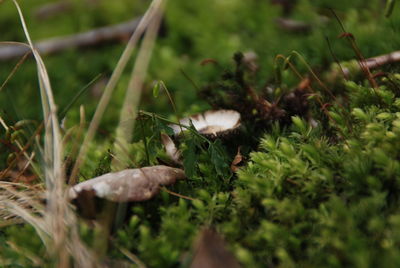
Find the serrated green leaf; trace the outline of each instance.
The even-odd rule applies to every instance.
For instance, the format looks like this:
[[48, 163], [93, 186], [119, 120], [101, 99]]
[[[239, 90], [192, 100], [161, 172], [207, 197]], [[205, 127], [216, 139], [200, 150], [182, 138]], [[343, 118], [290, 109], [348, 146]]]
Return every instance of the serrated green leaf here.
[[196, 143], [195, 139], [191, 138], [190, 138], [185, 141], [186, 145], [186, 147], [183, 151], [182, 153], [183, 157], [183, 164], [185, 172], [188, 177], [192, 177], [195, 173], [197, 159], [196, 148]]
[[155, 135], [160, 136], [158, 135], [162, 132], [165, 132], [168, 136], [174, 135], [173, 129], [170, 127], [164, 122], [155, 117], [153, 117], [153, 135]]
[[218, 175], [222, 176], [227, 173], [228, 167], [227, 159], [223, 152], [223, 150], [221, 144], [219, 140], [218, 140], [213, 143], [211, 143], [209, 148], [208, 150], [210, 155], [210, 159]]

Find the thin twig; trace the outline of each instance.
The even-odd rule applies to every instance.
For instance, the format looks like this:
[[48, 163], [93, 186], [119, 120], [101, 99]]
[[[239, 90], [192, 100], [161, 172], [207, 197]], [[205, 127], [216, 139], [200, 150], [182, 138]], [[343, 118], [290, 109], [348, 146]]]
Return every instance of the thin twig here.
[[[46, 55], [63, 51], [67, 49], [91, 46], [108, 41], [125, 39], [132, 34], [138, 26], [141, 18], [135, 18], [135, 19], [115, 25], [102, 27], [89, 31], [68, 36], [52, 38], [50, 39], [39, 41], [33, 44], [39, 54]], [[30, 52], [30, 49], [25, 46], [18, 46], [9, 44], [0, 46], [0, 61], [4, 61], [23, 56], [25, 54]]]
[[165, 187], [162, 187], [161, 189], [169, 194], [185, 199], [193, 201], [197, 200], [197, 199], [187, 196], [179, 194], [175, 192], [169, 190]]
[[312, 25], [302, 21], [299, 21], [282, 17], [275, 19], [275, 21], [276, 25], [280, 27], [282, 29], [290, 32], [301, 33], [309, 33], [312, 29]]

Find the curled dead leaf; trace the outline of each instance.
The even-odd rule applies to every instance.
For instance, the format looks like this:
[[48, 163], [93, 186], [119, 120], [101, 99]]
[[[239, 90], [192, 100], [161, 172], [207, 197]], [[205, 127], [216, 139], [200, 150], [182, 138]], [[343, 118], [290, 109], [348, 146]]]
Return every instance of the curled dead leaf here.
[[127, 202], [144, 201], [149, 199], [156, 195], [160, 190], [161, 186], [173, 184], [179, 179], [185, 179], [185, 172], [181, 169], [160, 165], [156, 166], [153, 166], [135, 169], [128, 169], [117, 172], [104, 174], [104, 175], [88, 180], [78, 184], [72, 187], [69, 192], [69, 196], [71, 199], [75, 199], [83, 193], [89, 191], [94, 191], [95, 196], [116, 202]]
[[239, 164], [243, 162], [243, 156], [242, 156], [240, 151], [241, 147], [239, 145], [237, 153], [232, 162], [230, 167], [232, 172], [234, 172], [238, 171], [240, 167], [239, 168]]

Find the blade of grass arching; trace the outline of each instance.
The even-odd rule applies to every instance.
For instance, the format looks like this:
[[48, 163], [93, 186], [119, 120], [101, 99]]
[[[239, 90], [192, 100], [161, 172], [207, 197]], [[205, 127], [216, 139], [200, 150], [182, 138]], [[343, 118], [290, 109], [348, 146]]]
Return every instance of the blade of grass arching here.
[[2, 200], [2, 196], [0, 196], [0, 202], [5, 211], [6, 209], [10, 214], [18, 216], [33, 227], [39, 236], [46, 248], [49, 248], [51, 239], [51, 235], [48, 231], [48, 227], [43, 219], [33, 215], [29, 210], [21, 207], [16, 201], [8, 200], [7, 196], [3, 197], [6, 199]]
[[[14, 225], [25, 223], [23, 222], [25, 221], [19, 218], [15, 218], [17, 219], [10, 219], [4, 220], [0, 219], [0, 229]], [[1, 261], [0, 263], [1, 265]]]
[[119, 170], [128, 167], [130, 163], [129, 161], [129, 157], [124, 149], [127, 148], [132, 139], [134, 126], [136, 119], [137, 113], [142, 91], [143, 83], [145, 78], [155, 42], [157, 34], [161, 21], [163, 9], [163, 4], [159, 8], [147, 30], [139, 51], [127, 90], [124, 100], [123, 106], [121, 110], [119, 124], [116, 130], [116, 142], [114, 143], [115, 155], [124, 162], [115, 162], [113, 168]]
[[[53, 176], [59, 174], [61, 170], [56, 167], [61, 167], [61, 150], [60, 146], [61, 136], [58, 124], [57, 111], [55, 103], [47, 70], [40, 56], [34, 47], [31, 39], [21, 10], [17, 1], [13, 0], [19, 14], [20, 19], [24, 32], [37, 64], [39, 82], [40, 86], [42, 102], [43, 112], [45, 123], [46, 134], [49, 134], [49, 136], [45, 137], [45, 145], [49, 148], [47, 156], [51, 156], [50, 161], [52, 168], [49, 174], [49, 179], [54, 180]], [[57, 176], [55, 176], [55, 178], [60, 178]]]
[[133, 52], [140, 37], [143, 33], [147, 27], [150, 21], [153, 17], [156, 11], [162, 2], [162, 0], [153, 0], [145, 14], [143, 16], [138, 26], [132, 35], [120, 58], [114, 71], [111, 77], [104, 90], [103, 94], [97, 107], [94, 115], [91, 121], [87, 132], [74, 166], [70, 178], [70, 184], [75, 184], [77, 175], [82, 162], [86, 155], [88, 148], [89, 143], [92, 141], [100, 123], [100, 121], [110, 100], [112, 93], [118, 82]]
[[312, 75], [313, 77], [318, 83], [331, 97], [331, 98], [335, 100], [336, 98], [332, 93], [327, 87], [319, 78], [315, 73], [311, 67], [300, 53], [294, 50], [291, 53], [291, 55], [293, 55], [297, 56], [306, 67]]
[[28, 56], [29, 56], [30, 52], [26, 52], [23, 57], [19, 60], [13, 69], [7, 77], [0, 87], [0, 92], [1, 92], [8, 82], [14, 75], [19, 68], [25, 61]]
[[103, 74], [99, 74], [95, 77], [88, 83], [83, 87], [81, 89], [72, 99], [67, 105], [59, 114], [59, 118], [64, 118], [69, 110], [76, 102], [87, 90], [90, 86], [98, 80], [102, 75]]
[[[13, 199], [17, 199], [19, 204], [24, 204], [28, 205], [30, 210], [35, 211], [36, 216], [42, 216], [44, 212], [44, 206], [41, 202], [43, 197], [44, 189], [39, 185], [31, 186], [26, 184], [9, 182], [4, 181], [0, 181], [0, 188], [3, 194], [7, 194]], [[18, 191], [17, 189], [18, 186]]]
[[[61, 159], [62, 151], [60, 147], [61, 145], [61, 136], [58, 123], [57, 115], [57, 111], [47, 70], [40, 56], [36, 50], [30, 37], [22, 12], [17, 1], [13, 0], [19, 14], [20, 19], [25, 35], [30, 46], [36, 62], [42, 101], [43, 114], [45, 123], [45, 147], [44, 156], [46, 164], [45, 170], [46, 184], [48, 188], [50, 201], [58, 202], [56, 200], [52, 200], [51, 196], [55, 194], [60, 194], [62, 183], [62, 172]], [[54, 205], [49, 202], [50, 207]]]
[[[113, 147], [115, 152], [116, 158], [113, 159], [112, 166], [113, 170], [119, 170], [127, 167], [130, 163], [130, 158], [127, 152], [128, 144], [131, 142], [134, 125], [136, 118], [137, 112], [144, 80], [160, 24], [164, 7], [165, 1], [161, 1], [153, 16], [146, 32], [138, 53], [126, 93], [122, 109], [121, 110], [119, 123], [116, 130], [116, 138]], [[97, 238], [96, 245], [97, 253], [100, 258], [104, 257], [108, 248], [108, 239], [110, 230], [113, 222], [117, 225], [120, 223], [126, 212], [126, 204], [122, 204], [117, 207], [113, 204], [109, 204], [104, 209], [101, 219], [100, 225], [98, 228], [96, 238]]]
[[67, 209], [66, 199], [63, 196], [63, 174], [61, 162], [61, 153], [62, 155], [60, 132], [58, 124], [57, 113], [49, 78], [44, 64], [40, 56], [35, 49], [32, 42], [21, 10], [16, 0], [13, 0], [18, 12], [24, 32], [30, 46], [36, 62], [42, 102], [43, 113], [45, 124], [44, 151], [45, 173], [45, 178], [47, 190], [47, 207], [44, 221], [49, 229], [50, 236], [53, 243], [50, 254], [58, 265], [64, 266], [68, 261], [68, 252], [64, 247], [66, 236], [66, 224], [64, 220], [64, 215]]
[[[90, 86], [91, 85], [101, 77], [101, 74], [99, 74], [94, 78], [79, 91], [73, 98], [70, 102], [63, 110], [59, 115], [60, 118], [63, 118], [71, 107], [79, 98], [83, 93], [85, 93]], [[26, 151], [32, 141], [32, 138], [39, 134], [44, 125], [43, 121], [39, 126], [33, 133], [27, 144], [23, 147], [16, 141], [17, 145], [20, 150], [20, 152], [18, 152], [17, 157], [21, 154], [24, 154], [27, 159], [28, 159]], [[11, 77], [11, 76], [16, 70], [19, 65], [23, 63], [23, 62], [24, 57], [17, 65], [13, 70], [12, 73], [8, 76], [6, 80], [0, 88], [0, 92], [2, 88]], [[34, 162], [30, 161], [30, 163], [34, 170], [35, 174], [39, 176], [40, 177], [41, 172], [37, 166]], [[0, 122], [7, 131], [8, 128], [3, 119], [0, 116]], [[4, 173], [7, 173], [12, 166], [13, 162], [17, 161], [15, 160], [14, 160], [5, 171]], [[25, 54], [25, 57], [30, 54], [31, 52]], [[80, 124], [80, 129], [82, 129], [82, 127]], [[72, 155], [76, 155], [76, 151], [75, 153]]]
[[[80, 143], [82, 138], [82, 134], [84, 133], [84, 128], [86, 123], [85, 110], [83, 105], [81, 105], [80, 108], [80, 122], [76, 132], [75, 131], [74, 135], [69, 135], [66, 133], [64, 136], [63, 144], [67, 143], [66, 142], [66, 138], [71, 137], [73, 136], [73, 139], [72, 148], [69, 154], [68, 159], [74, 159], [76, 156], [78, 152]], [[65, 165], [69, 165], [69, 160], [65, 161]]]
[[[61, 135], [57, 115], [57, 109], [55, 103], [47, 70], [42, 59], [33, 45], [21, 10], [17, 1], [13, 0], [19, 15], [24, 32], [36, 61], [38, 74], [44, 119], [45, 132], [44, 143], [45, 178], [46, 184], [46, 197], [47, 201], [43, 227], [50, 235], [51, 248], [48, 247], [48, 253], [54, 260], [55, 267], [70, 267], [70, 255], [76, 260], [77, 265], [88, 262], [90, 254], [82, 254], [82, 252], [88, 252], [85, 247], [78, 247], [81, 243], [79, 235], [76, 231], [76, 218], [68, 203], [64, 190], [65, 183], [62, 162], [62, 152]], [[70, 243], [78, 245], [75, 247], [68, 247]], [[82, 259], [82, 255], [87, 259]], [[77, 252], [78, 248], [80, 252]]]
[[336, 63], [339, 67], [344, 79], [347, 81], [349, 80], [348, 76], [345, 72], [342, 66], [342, 65], [334, 52], [332, 48], [331, 43], [328, 37], [329, 36], [325, 36], [325, 39], [327, 43], [328, 47], [329, 50], [331, 55]]

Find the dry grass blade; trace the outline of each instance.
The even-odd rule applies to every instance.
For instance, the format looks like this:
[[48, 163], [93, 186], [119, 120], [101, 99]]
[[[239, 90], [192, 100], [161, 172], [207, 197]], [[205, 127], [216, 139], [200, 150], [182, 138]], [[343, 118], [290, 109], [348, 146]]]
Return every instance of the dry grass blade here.
[[146, 266], [136, 255], [132, 253], [128, 250], [124, 248], [118, 247], [118, 248], [123, 255], [124, 255], [130, 260], [137, 265], [138, 268], [146, 268]]
[[47, 201], [48, 205], [45, 216], [45, 221], [54, 242], [54, 251], [53, 253], [59, 264], [67, 262], [68, 256], [68, 252], [63, 249], [66, 236], [67, 226], [63, 219], [67, 208], [67, 202], [63, 196], [63, 179], [61, 137], [58, 122], [56, 107], [47, 70], [42, 59], [36, 50], [31, 39], [21, 10], [16, 0], [13, 1], [18, 11], [23, 29], [28, 42], [30, 46], [36, 62], [42, 102], [43, 114], [45, 122], [44, 154], [45, 170], [45, 177], [47, 189]]
[[163, 0], [153, 0], [149, 8], [143, 17], [135, 31], [132, 35], [122, 55], [119, 60], [115, 69], [109, 81], [106, 86], [103, 94], [97, 107], [96, 111], [90, 124], [73, 169], [71, 174], [70, 183], [73, 184], [76, 182], [76, 178], [80, 167], [86, 155], [88, 148], [88, 146], [93, 139], [96, 132], [100, 123], [102, 117], [109, 102], [114, 89], [125, 68], [140, 37], [143, 33], [147, 27]]
[[[44, 199], [44, 195], [45, 191], [41, 185], [37, 185], [31, 186], [25, 184], [0, 181], [0, 197], [5, 199], [3, 200], [14, 201], [19, 205], [24, 208], [28, 209], [35, 214], [43, 216], [44, 210], [44, 206], [41, 201]], [[3, 217], [2, 213], [8, 213], [2, 208], [2, 204], [0, 202], [0, 215], [2, 215], [1, 219], [7, 219], [7, 217]]]
[[145, 78], [158, 30], [160, 25], [165, 2], [163, 2], [157, 9], [147, 30], [139, 51], [127, 90], [124, 100], [124, 104], [121, 110], [119, 124], [116, 131], [116, 141], [114, 145], [115, 153], [119, 159], [123, 161], [114, 162], [113, 165], [117, 170], [125, 168], [129, 166], [129, 157], [126, 153], [125, 149], [131, 141], [136, 117], [144, 80]]
[[24, 63], [26, 59], [30, 53], [31, 52], [28, 52], [24, 54], [15, 66], [11, 72], [7, 77], [0, 87], [0, 91], [2, 91], [8, 82], [13, 76], [22, 64], [23, 63]]
[[64, 173], [62, 163], [62, 157], [63, 153], [60, 130], [57, 115], [57, 111], [47, 70], [41, 57], [33, 45], [20, 7], [17, 1], [13, 0], [18, 12], [24, 32], [35, 59], [37, 65], [38, 77], [42, 102], [43, 113], [45, 124], [44, 151], [46, 194], [47, 206], [43, 218], [38, 218], [29, 211], [20, 207], [16, 203], [6, 199], [1, 202], [7, 210], [24, 219], [30, 224], [32, 224], [42, 239], [55, 263], [59, 267], [68, 267], [70, 262], [70, 256], [72, 256], [79, 267], [96, 267], [88, 250], [82, 244], [77, 231], [76, 220], [74, 213], [70, 207], [64, 192]]
[[[39, 236], [45, 245], [48, 245], [49, 239], [48, 228], [45, 228], [46, 224], [43, 219], [44, 206], [40, 202], [43, 198], [44, 190], [39, 186], [30, 186], [18, 183], [4, 182], [0, 182], [0, 228], [26, 221], [35, 228]], [[16, 190], [18, 186], [19, 190]]]
[[26, 222], [30, 224], [34, 228], [46, 247], [50, 249], [49, 247], [51, 239], [51, 234], [47, 231], [50, 229], [46, 224], [43, 218], [33, 215], [31, 211], [19, 205], [17, 201], [10, 200], [8, 195], [4, 195], [6, 196], [0, 195], [0, 201], [2, 210], [9, 213], [5, 215], [12, 216], [17, 215]]
[[[41, 208], [35, 213], [32, 209], [21, 206], [14, 198], [18, 196], [31, 205], [29, 198], [24, 198], [17, 190], [18, 195], [10, 189], [3, 191], [0, 197], [0, 206], [11, 215], [18, 216], [33, 226], [44, 243], [54, 264], [58, 267], [69, 267], [72, 259], [77, 267], [99, 267], [98, 262], [94, 259], [92, 254], [81, 241], [77, 230], [76, 217], [69, 204], [65, 194], [65, 176], [63, 168], [63, 149], [60, 129], [57, 112], [49, 77], [44, 63], [31, 39], [20, 7], [17, 0], [13, 0], [18, 12], [23, 29], [37, 66], [44, 121], [44, 148], [43, 153], [44, 163], [44, 176], [46, 184], [46, 207]], [[90, 126], [86, 137], [80, 151], [71, 177], [73, 181], [87, 150], [87, 146], [91, 141], [107, 106], [113, 91], [140, 37], [150, 23], [152, 23], [143, 43], [143, 48], [149, 45], [150, 49], [142, 49], [135, 67], [130, 88], [138, 84], [138, 80], [143, 77], [146, 71], [139, 72], [137, 68], [147, 67], [155, 37], [160, 22], [163, 0], [154, 0], [132, 36], [105, 90]]]

